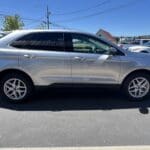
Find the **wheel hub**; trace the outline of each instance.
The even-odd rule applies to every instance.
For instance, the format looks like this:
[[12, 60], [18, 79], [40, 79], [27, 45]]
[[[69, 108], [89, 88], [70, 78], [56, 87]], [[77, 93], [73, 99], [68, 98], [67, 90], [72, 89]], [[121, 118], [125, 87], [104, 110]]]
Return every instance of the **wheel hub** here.
[[23, 98], [25, 97], [23, 96], [25, 96], [27, 92], [27, 88], [25, 83], [21, 80], [19, 79], [14, 78], [12, 79], [7, 80], [4, 84], [4, 92], [7, 97], [13, 100], [19, 100]]
[[149, 81], [145, 78], [143, 77], [139, 77], [134, 79], [130, 82], [128, 89], [130, 95], [135, 98], [141, 98], [147, 95], [149, 91], [150, 87]]

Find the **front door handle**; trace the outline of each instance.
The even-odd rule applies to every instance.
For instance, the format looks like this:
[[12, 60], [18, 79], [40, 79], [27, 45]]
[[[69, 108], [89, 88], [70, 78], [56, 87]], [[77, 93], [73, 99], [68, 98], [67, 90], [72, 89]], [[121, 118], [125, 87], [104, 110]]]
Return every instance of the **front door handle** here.
[[88, 58], [77, 56], [76, 57], [75, 55], [74, 60], [84, 62], [82, 61], [89, 62], [94, 62], [96, 60], [92, 58]]
[[97, 60], [90, 58], [84, 60], [87, 62], [95, 62]]
[[85, 59], [85, 58], [77, 56], [76, 57], [75, 55], [74, 60], [80, 61], [84, 61]]

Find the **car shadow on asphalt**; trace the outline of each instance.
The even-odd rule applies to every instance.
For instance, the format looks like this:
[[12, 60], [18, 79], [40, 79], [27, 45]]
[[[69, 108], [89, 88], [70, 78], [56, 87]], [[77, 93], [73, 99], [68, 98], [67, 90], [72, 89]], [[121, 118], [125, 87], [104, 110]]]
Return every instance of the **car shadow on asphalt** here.
[[96, 88], [67, 88], [61, 87], [63, 88], [51, 88], [39, 89], [35, 92], [34, 96], [27, 101], [23, 103], [18, 104], [14, 103], [10, 103], [6, 101], [1, 99], [0, 104], [0, 108], [11, 109], [11, 110], [22, 111], [75, 111], [94, 110], [102, 110], [107, 111], [121, 109], [132, 109], [134, 108], [139, 109], [140, 113], [145, 114], [149, 114], [150, 101], [149, 99], [142, 102], [132, 102], [128, 100], [121, 94], [120, 90], [115, 90]]

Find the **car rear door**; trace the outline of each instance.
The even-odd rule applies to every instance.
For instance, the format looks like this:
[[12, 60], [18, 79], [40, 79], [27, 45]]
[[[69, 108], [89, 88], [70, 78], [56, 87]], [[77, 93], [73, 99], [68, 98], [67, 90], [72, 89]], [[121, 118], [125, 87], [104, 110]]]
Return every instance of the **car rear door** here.
[[54, 32], [42, 32], [36, 33], [38, 32], [34, 33], [31, 33], [19, 39], [12, 44], [15, 47], [20, 48], [19, 55], [19, 62], [20, 68], [24, 70], [30, 74], [34, 80], [36, 85], [49, 85], [55, 83], [61, 83], [70, 82], [71, 80], [71, 71], [70, 58], [64, 50], [64, 33]]

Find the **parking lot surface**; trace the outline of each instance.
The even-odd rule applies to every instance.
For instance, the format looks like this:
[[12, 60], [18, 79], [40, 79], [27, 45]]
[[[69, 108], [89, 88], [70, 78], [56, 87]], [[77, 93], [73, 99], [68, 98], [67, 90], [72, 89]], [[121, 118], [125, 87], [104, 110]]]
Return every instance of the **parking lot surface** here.
[[118, 90], [103, 89], [97, 88], [49, 88], [47, 89], [42, 89], [38, 90], [32, 98], [28, 101], [24, 103], [20, 104], [11, 104], [2, 100], [0, 102], [0, 147], [73, 147], [108, 146], [143, 145], [150, 145], [150, 134], [149, 130], [150, 124], [150, 114], [149, 116], [150, 99], [143, 102], [130, 102], [120, 94]]

